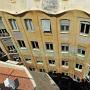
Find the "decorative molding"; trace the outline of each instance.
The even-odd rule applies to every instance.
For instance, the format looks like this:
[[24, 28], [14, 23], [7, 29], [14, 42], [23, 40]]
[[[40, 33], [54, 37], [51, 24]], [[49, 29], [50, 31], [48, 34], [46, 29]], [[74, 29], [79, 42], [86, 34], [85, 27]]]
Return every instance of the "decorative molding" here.
[[58, 0], [43, 0], [42, 2], [42, 6], [43, 10], [45, 10], [51, 12], [52, 11], [53, 12], [57, 12], [59, 5], [59, 4]]
[[19, 14], [29, 11], [35, 10], [42, 11], [49, 14], [60, 14], [60, 13], [72, 10], [78, 10], [83, 11], [89, 14], [90, 14], [90, 0], [85, 0], [85, 4], [82, 0], [77, 1], [79, 0], [69, 0], [65, 1], [61, 0], [2, 0], [4, 1], [0, 0], [0, 11], [8, 12], [8, 13], [17, 15], [18, 14]]

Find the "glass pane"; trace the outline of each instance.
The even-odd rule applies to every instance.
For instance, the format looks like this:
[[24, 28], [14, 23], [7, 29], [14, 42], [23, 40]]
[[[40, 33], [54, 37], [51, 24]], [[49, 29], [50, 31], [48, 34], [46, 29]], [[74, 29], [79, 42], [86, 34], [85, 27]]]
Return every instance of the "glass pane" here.
[[81, 23], [81, 28], [80, 32], [83, 33], [84, 33], [85, 25], [86, 24]]
[[85, 55], [85, 51], [83, 50], [82, 49], [82, 54]]
[[80, 64], [79, 69], [82, 69], [82, 65], [81, 66]]
[[64, 25], [61, 25], [61, 31], [64, 31]]
[[46, 49], [50, 49], [49, 46], [49, 44], [46, 44]]
[[86, 25], [86, 28], [85, 33], [88, 34], [89, 32], [90, 25]]
[[43, 31], [49, 31], [50, 33], [51, 29], [51, 25], [50, 20], [41, 20], [42, 26]]
[[50, 44], [50, 49], [53, 50], [53, 44]]

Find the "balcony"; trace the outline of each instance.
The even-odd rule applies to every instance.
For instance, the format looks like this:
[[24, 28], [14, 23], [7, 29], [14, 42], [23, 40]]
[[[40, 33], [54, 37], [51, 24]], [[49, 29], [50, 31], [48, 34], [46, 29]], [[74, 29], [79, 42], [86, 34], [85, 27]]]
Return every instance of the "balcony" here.
[[7, 38], [11, 36], [7, 33], [0, 33], [0, 37], [3, 38]]
[[6, 56], [6, 54], [4, 52], [0, 52], [0, 58], [2, 58]]
[[9, 52], [8, 50], [9, 54], [17, 54], [17, 51], [15, 50], [9, 50]]

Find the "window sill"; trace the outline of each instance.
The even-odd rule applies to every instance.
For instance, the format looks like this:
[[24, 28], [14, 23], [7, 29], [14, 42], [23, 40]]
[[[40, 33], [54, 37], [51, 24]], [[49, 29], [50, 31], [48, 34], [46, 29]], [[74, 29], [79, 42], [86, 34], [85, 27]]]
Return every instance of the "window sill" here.
[[77, 56], [81, 57], [85, 57], [85, 55], [77, 54]]
[[41, 51], [37, 48], [32, 49], [35, 51]]
[[87, 37], [88, 35], [89, 34], [80, 33], [80, 37], [81, 36]]
[[82, 69], [79, 69], [75, 68], [76, 71], [82, 72]]
[[30, 61], [25, 61], [28, 63], [33, 63]]
[[65, 52], [63, 51], [60, 53], [65, 54], [63, 53], [67, 54], [70, 52]]
[[12, 30], [15, 32], [19, 32], [19, 30]]
[[41, 64], [42, 65], [44, 63], [38, 63], [36, 64]]
[[22, 47], [19, 49], [28, 49], [26, 47]]
[[63, 68], [69, 68], [69, 66], [62, 65]]
[[57, 66], [54, 64], [49, 64], [49, 66]]
[[69, 32], [62, 31], [59, 33], [64, 34], [69, 34]]
[[55, 51], [51, 50], [47, 50], [47, 52], [49, 52], [53, 53]]
[[26, 30], [29, 32], [35, 32], [35, 30]]
[[11, 36], [6, 36], [4, 37], [0, 37], [1, 38], [11, 38]]

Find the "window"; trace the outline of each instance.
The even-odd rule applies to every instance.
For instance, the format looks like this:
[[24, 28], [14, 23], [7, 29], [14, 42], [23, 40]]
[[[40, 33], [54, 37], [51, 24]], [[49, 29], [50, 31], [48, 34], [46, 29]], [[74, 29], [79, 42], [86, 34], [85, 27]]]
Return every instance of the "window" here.
[[34, 31], [34, 25], [33, 27], [32, 19], [24, 19], [26, 27], [28, 31]]
[[24, 41], [22, 40], [17, 40], [19, 45], [21, 48], [25, 48], [26, 47]]
[[61, 32], [68, 32], [69, 31], [70, 21], [68, 20], [61, 20], [60, 22]]
[[68, 61], [62, 61], [62, 65], [64, 66], [68, 66]]
[[49, 64], [55, 64], [55, 60], [49, 60]]
[[78, 76], [74, 75], [74, 79], [77, 81], [80, 81], [80, 78]]
[[30, 72], [31, 71], [35, 71], [35, 68], [31, 67], [33, 68], [29, 67]]
[[80, 33], [85, 34], [89, 34], [90, 28], [90, 22], [81, 22], [81, 24]]
[[15, 19], [9, 19], [11, 26], [13, 30], [17, 30], [18, 32], [18, 27]]
[[45, 72], [45, 69], [39, 69], [40, 72]]
[[14, 46], [14, 45], [10, 46], [7, 46], [8, 49], [10, 53], [16, 53], [17, 52]]
[[6, 46], [8, 47], [8, 50], [15, 50], [15, 49], [14, 45], [10, 46]]
[[66, 72], [62, 72], [62, 75], [68, 76], [69, 74]]
[[39, 49], [39, 46], [37, 41], [31, 41], [32, 46], [33, 50], [34, 48]]
[[21, 58], [19, 57], [13, 57], [14, 61], [16, 61], [20, 62], [21, 60]]
[[9, 34], [6, 29], [0, 29], [0, 36], [2, 37], [9, 36]]
[[67, 44], [63, 44], [65, 43], [61, 44], [61, 51], [64, 52], [68, 52], [69, 50], [69, 45]]
[[85, 55], [85, 48], [83, 47], [78, 47], [78, 54], [83, 55]]
[[3, 23], [1, 16], [0, 18], [0, 29], [5, 29], [5, 27]]
[[37, 64], [43, 64], [42, 58], [41, 57], [37, 57], [36, 60]]
[[51, 32], [51, 23], [49, 19], [43, 19], [41, 20], [42, 28], [43, 32], [48, 32], [46, 33]]
[[43, 62], [44, 61], [37, 60], [37, 64], [42, 64]]
[[53, 50], [53, 44], [49, 42], [46, 42], [46, 49], [49, 50]]
[[27, 58], [29, 57], [25, 58], [25, 61], [28, 63], [32, 63], [31, 58]]
[[26, 61], [31, 61], [31, 58], [25, 58]]
[[78, 69], [82, 69], [82, 65], [80, 64], [76, 64], [76, 68]]

